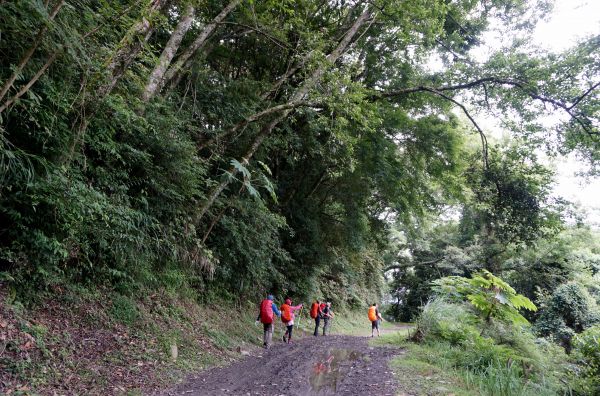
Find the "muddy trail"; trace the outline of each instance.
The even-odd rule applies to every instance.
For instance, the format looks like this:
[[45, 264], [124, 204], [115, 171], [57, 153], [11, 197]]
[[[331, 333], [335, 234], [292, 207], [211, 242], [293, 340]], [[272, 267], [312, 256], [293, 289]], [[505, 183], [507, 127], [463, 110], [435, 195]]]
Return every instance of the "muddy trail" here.
[[272, 348], [255, 353], [227, 367], [215, 368], [197, 374], [173, 389], [160, 393], [159, 396], [184, 395], [312, 395], [395, 395], [398, 386], [388, 365], [389, 359], [403, 352], [399, 349], [368, 346], [368, 337], [340, 336], [312, 337], [308, 336], [290, 344], [276, 342]]

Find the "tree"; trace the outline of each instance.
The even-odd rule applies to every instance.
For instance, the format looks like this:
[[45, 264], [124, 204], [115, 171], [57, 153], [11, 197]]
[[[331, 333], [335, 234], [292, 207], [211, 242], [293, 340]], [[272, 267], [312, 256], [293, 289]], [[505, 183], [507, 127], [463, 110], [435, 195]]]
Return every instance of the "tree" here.
[[493, 318], [510, 322], [514, 324], [528, 324], [528, 321], [519, 313], [519, 309], [524, 309], [532, 311], [537, 310], [537, 307], [526, 297], [517, 293], [512, 287], [501, 279], [493, 275], [488, 271], [484, 270], [482, 273], [473, 275], [470, 279], [459, 277], [449, 277], [441, 278], [433, 282], [435, 292], [451, 299], [468, 300], [477, 310], [485, 321], [489, 323]]

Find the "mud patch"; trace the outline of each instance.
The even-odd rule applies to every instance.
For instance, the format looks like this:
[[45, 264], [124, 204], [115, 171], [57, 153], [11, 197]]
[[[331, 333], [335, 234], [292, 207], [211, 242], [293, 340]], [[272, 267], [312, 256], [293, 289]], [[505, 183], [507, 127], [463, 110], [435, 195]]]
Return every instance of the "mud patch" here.
[[310, 375], [309, 380], [311, 387], [311, 391], [317, 394], [322, 395], [333, 394], [337, 391], [338, 385], [351, 368], [352, 366], [348, 367], [348, 362], [353, 362], [365, 356], [364, 353], [352, 350], [335, 348], [331, 348], [328, 352], [323, 355], [313, 366]]

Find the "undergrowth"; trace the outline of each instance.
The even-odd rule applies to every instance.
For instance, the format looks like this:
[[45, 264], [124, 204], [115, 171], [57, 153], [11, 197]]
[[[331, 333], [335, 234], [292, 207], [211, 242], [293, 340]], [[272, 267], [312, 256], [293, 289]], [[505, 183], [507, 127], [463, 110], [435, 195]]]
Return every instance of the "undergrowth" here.
[[[392, 366], [398, 371], [407, 392], [435, 394], [446, 394], [450, 393], [470, 395], [516, 396], [557, 395], [570, 392], [566, 364], [568, 359], [561, 348], [542, 339], [536, 339], [526, 327], [516, 327], [500, 322], [485, 324], [480, 322], [465, 305], [449, 303], [437, 298], [426, 305], [409, 338], [398, 334], [385, 336], [375, 343], [402, 346], [406, 353], [392, 361]], [[420, 379], [427, 378], [427, 382]]]
[[216, 304], [200, 305], [196, 300], [173, 295], [164, 289], [135, 296], [122, 294], [113, 290], [87, 289], [80, 287], [67, 287], [58, 291], [53, 299], [44, 299], [24, 305], [0, 283], [0, 377], [0, 394], [15, 392], [39, 394], [70, 393], [97, 395], [124, 394], [130, 392], [144, 393], [172, 384], [187, 373], [229, 362], [241, 356], [241, 350], [250, 350], [261, 342], [261, 329], [253, 325], [256, 313], [254, 304], [241, 305], [226, 301]]

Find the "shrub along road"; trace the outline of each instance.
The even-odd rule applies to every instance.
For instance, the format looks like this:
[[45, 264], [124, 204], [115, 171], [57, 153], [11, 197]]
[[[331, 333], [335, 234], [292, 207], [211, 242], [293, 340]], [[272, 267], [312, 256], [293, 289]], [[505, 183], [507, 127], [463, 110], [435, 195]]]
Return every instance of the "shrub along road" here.
[[372, 347], [367, 344], [370, 337], [340, 336], [312, 337], [308, 336], [290, 344], [276, 342], [272, 348], [255, 353], [227, 367], [214, 368], [196, 375], [174, 388], [159, 394], [160, 396], [185, 395], [309, 395], [313, 394], [324, 395], [336, 394], [345, 395], [395, 395], [398, 387], [388, 363], [391, 358], [402, 353], [401, 349], [385, 347]]

